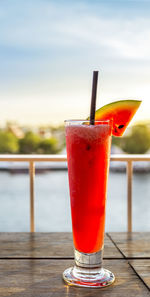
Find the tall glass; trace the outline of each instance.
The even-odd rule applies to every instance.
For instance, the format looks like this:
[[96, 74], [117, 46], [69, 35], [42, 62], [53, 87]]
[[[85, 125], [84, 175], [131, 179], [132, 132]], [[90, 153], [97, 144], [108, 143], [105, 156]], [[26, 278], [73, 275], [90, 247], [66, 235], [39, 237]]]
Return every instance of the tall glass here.
[[104, 240], [105, 218], [107, 187], [109, 165], [111, 142], [111, 121], [95, 121], [95, 125], [90, 125], [90, 122], [85, 120], [71, 120], [65, 121], [66, 133], [67, 157], [71, 206], [72, 224], [74, 246], [75, 266], [65, 270], [63, 274], [63, 279], [70, 285], [74, 285], [84, 287], [104, 287], [113, 283], [115, 278], [112, 272], [102, 268], [102, 259]]

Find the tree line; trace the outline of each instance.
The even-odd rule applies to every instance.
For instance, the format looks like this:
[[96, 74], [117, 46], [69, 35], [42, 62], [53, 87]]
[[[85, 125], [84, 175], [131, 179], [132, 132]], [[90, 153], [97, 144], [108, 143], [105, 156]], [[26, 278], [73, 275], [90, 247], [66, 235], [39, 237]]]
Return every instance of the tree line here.
[[131, 131], [126, 135], [122, 137], [113, 137], [112, 144], [113, 144], [121, 148], [125, 153], [134, 154], [143, 154], [147, 152], [150, 148], [150, 129], [149, 125], [143, 124], [138, 124], [136, 125], [131, 127], [129, 131]]
[[[61, 137], [61, 141], [58, 136], [57, 138], [53, 136], [48, 138], [43, 138], [38, 134], [31, 132], [33, 131], [28, 131], [25, 133], [23, 138], [19, 139], [11, 132], [7, 130], [0, 130], [0, 153], [17, 154], [56, 154], [60, 152], [65, 146], [65, 138], [64, 131], [60, 131], [62, 132]], [[121, 148], [125, 153], [134, 154], [143, 154], [147, 152], [150, 148], [150, 126], [143, 124], [140, 124], [133, 126], [129, 129], [127, 134], [122, 137], [113, 137], [112, 144], [117, 146]], [[54, 128], [54, 133], [56, 130]]]
[[64, 146], [64, 145], [59, 143], [58, 139], [54, 137], [47, 138], [43, 138], [36, 134], [31, 131], [27, 131], [22, 139], [18, 139], [12, 132], [4, 130], [0, 130], [0, 153], [17, 154], [34, 154], [32, 153], [39, 154], [55, 154], [61, 151]]

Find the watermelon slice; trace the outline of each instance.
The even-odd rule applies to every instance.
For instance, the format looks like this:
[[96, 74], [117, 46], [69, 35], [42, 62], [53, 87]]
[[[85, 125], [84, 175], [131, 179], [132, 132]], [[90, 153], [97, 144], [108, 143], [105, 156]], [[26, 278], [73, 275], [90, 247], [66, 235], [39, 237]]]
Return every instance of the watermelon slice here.
[[108, 119], [112, 120], [113, 124], [112, 133], [114, 136], [122, 136], [128, 125], [131, 120], [139, 107], [141, 103], [141, 101], [137, 100], [122, 100], [120, 101], [116, 101], [106, 105], [97, 110], [95, 114], [95, 120], [108, 120]]

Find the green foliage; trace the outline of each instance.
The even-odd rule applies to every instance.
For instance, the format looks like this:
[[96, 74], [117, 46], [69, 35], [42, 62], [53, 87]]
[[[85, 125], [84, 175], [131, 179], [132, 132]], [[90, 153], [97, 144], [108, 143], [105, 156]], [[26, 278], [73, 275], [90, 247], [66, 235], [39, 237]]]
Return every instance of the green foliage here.
[[123, 138], [112, 136], [112, 145], [119, 146], [120, 148], [121, 139]]
[[10, 132], [6, 131], [0, 131], [0, 153], [17, 153], [19, 149], [18, 139]]
[[150, 147], [150, 130], [146, 125], [140, 124], [142, 125], [137, 125], [132, 127], [131, 132], [131, 134], [122, 138], [120, 138], [120, 141], [119, 145], [122, 149], [124, 152], [132, 154], [143, 154], [147, 152], [147, 151]]
[[39, 136], [34, 133], [30, 131], [25, 134], [24, 138], [23, 138], [19, 140], [19, 148], [20, 146], [19, 152], [25, 154], [36, 153], [37, 150], [41, 140]]
[[54, 128], [54, 135], [50, 138], [43, 138], [38, 134], [36, 134], [31, 131], [26, 132], [23, 138], [19, 139], [11, 132], [6, 129], [7, 130], [1, 130], [0, 128], [0, 153], [7, 153], [34, 154], [34, 153], [41, 154], [55, 154], [62, 150], [62, 149], [65, 145], [63, 133], [64, 131], [64, 127]]
[[[17, 153], [30, 154], [34, 153], [41, 154], [54, 154], [59, 152], [65, 145], [65, 140], [64, 127], [57, 128], [52, 128], [52, 138], [43, 138], [37, 134], [36, 134], [31, 131], [26, 132], [24, 138], [18, 139], [12, 132], [5, 130], [0, 130], [0, 153]], [[132, 154], [139, 154], [146, 153], [150, 147], [150, 126], [144, 124], [134, 125], [131, 129], [130, 127], [130, 132], [127, 136], [119, 137], [112, 137], [112, 144], [120, 147], [124, 152]]]
[[42, 154], [53, 154], [58, 153], [60, 149], [58, 147], [58, 140], [57, 142], [56, 138], [52, 137], [53, 138], [43, 139], [41, 140], [38, 147], [38, 152]]
[[19, 140], [19, 148], [20, 146], [19, 152], [25, 154], [35, 153], [40, 154], [54, 154], [59, 152], [60, 150], [57, 139], [53, 137], [49, 138], [42, 139], [41, 137], [34, 133], [30, 131], [25, 134], [24, 138]]

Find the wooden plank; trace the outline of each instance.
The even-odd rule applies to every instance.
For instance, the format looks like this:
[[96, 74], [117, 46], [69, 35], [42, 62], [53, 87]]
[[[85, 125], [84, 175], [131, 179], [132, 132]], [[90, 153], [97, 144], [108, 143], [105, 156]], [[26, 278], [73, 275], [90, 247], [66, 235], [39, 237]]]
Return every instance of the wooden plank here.
[[73, 257], [73, 249], [71, 233], [40, 233], [0, 233], [0, 258], [49, 258], [53, 257], [58, 258], [64, 257], [63, 258]]
[[115, 246], [108, 236], [105, 233], [104, 248], [104, 258], [112, 259], [117, 258], [115, 259], [123, 258], [122, 254], [119, 251]]
[[0, 161], [8, 161], [13, 162], [11, 161], [20, 162], [27, 162], [31, 161], [36, 162], [63, 162], [67, 161], [67, 156], [65, 155], [59, 155], [55, 154], [49, 155], [44, 155], [28, 154], [24, 155], [24, 154], [17, 155], [13, 154], [14, 155], [6, 154], [0, 154]]
[[150, 259], [145, 259], [147, 260], [142, 259], [138, 259], [136, 260], [130, 260], [129, 262], [133, 268], [143, 281], [147, 286], [150, 290]]
[[127, 233], [129, 232], [121, 233], [117, 233], [113, 232], [115, 233], [109, 233], [109, 235], [113, 241], [117, 246], [122, 253], [123, 253], [126, 258], [150, 258], [150, 232], [137, 232]]
[[69, 287], [63, 282], [62, 277], [62, 273], [66, 268], [71, 266], [74, 263], [70, 260], [32, 260], [0, 260], [0, 296], [2, 297], [6, 296], [21, 297], [29, 297], [33, 296], [40, 297], [67, 297], [74, 297], [78, 296], [83, 297], [94, 297], [98, 296], [105, 297], [124, 297], [128, 296], [145, 297], [149, 296], [149, 292], [147, 288], [134, 272], [126, 260], [104, 260], [104, 266], [115, 272], [116, 279], [115, 283], [111, 286], [104, 289], [93, 289], [83, 288]]
[[[59, 155], [55, 154], [47, 155], [40, 155], [32, 154], [34, 155], [28, 154], [24, 155], [24, 154], [19, 155], [17, 154], [9, 155], [11, 154], [0, 154], [0, 161], [6, 161], [25, 162], [31, 161], [38, 162], [43, 162], [47, 161], [54, 162], [62, 162], [67, 161], [67, 156], [65, 155]], [[150, 161], [150, 154], [128, 154], [123, 154], [125, 155], [119, 154], [112, 154], [110, 159], [112, 160], [110, 161], [120, 161], [124, 162], [129, 160], [134, 161]]]
[[[72, 233], [40, 233], [0, 233], [0, 258], [73, 258], [73, 252]], [[121, 258], [122, 256], [116, 248], [110, 239], [105, 235], [105, 242], [104, 257], [109, 258]]]

